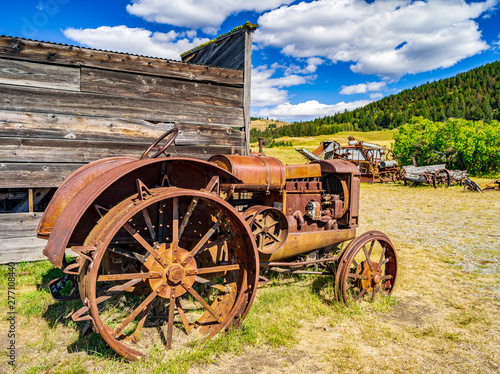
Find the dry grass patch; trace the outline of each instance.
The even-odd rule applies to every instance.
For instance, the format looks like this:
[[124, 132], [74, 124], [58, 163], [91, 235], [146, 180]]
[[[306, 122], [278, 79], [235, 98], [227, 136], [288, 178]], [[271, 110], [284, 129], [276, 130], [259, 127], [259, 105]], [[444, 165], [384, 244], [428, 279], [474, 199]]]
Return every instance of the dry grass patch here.
[[[46, 262], [30, 265], [30, 273], [19, 277], [18, 301], [22, 304], [18, 322], [18, 373], [199, 373], [212, 372], [233, 374], [238, 373], [403, 373], [500, 373], [500, 271], [498, 267], [500, 257], [498, 212], [500, 207], [500, 193], [481, 194], [466, 192], [459, 188], [438, 190], [428, 187], [409, 187], [379, 184], [362, 186], [359, 233], [370, 230], [380, 230], [389, 235], [397, 250], [399, 268], [397, 285], [391, 298], [347, 307], [332, 301], [327, 287], [312, 277], [274, 277], [272, 283], [258, 290], [255, 302], [241, 328], [228, 335], [205, 342], [198, 342], [187, 348], [168, 352], [156, 345], [150, 348], [150, 360], [127, 363], [107, 347], [96, 333], [83, 338], [69, 317], [81, 303], [58, 303], [47, 298], [44, 289], [51, 268]], [[7, 322], [0, 318], [0, 335], [5, 336]], [[5, 371], [7, 358], [3, 354], [0, 358], [0, 368]], [[1, 350], [6, 351], [5, 340], [0, 339]], [[1, 303], [1, 317], [5, 316], [5, 304]], [[3, 299], [5, 288], [0, 284]]]

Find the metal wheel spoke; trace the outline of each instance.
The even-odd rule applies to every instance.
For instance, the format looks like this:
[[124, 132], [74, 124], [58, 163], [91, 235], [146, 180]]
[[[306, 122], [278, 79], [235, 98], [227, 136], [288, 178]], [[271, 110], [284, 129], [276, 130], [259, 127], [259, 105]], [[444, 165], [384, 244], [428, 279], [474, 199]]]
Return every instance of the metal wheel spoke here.
[[267, 226], [268, 229], [270, 229], [274, 227], [280, 223], [280, 221], [278, 220], [273, 223]]
[[190, 334], [192, 329], [191, 326], [188, 321], [185, 314], [180, 302], [180, 299], [178, 298], [175, 299], [177, 310], [180, 316], [184, 326], [185, 330], [188, 335]]
[[370, 266], [371, 269], [372, 266], [372, 262], [368, 253], [366, 249], [366, 248], [365, 244], [362, 248], [369, 266]]
[[278, 238], [273, 234], [269, 232], [267, 232], [266, 235], [270, 237], [272, 237], [270, 238], [276, 242], [279, 242], [279, 238]]
[[174, 317], [175, 303], [176, 295], [175, 297], [175, 293], [176, 287], [171, 287], [170, 299], [169, 312], [167, 328], [167, 345], [166, 343], [167, 349], [171, 349], [172, 344], [173, 324]]
[[391, 275], [386, 275], [381, 277], [381, 281], [386, 280], [392, 279], [394, 277]]
[[144, 273], [133, 273], [117, 274], [113, 274], [101, 275], [97, 278], [97, 282], [114, 281], [128, 280], [141, 279], [139, 280], [146, 279], [162, 278], [164, 273], [158, 272], [146, 272]]
[[189, 222], [190, 216], [191, 218], [192, 213], [196, 207], [199, 199], [198, 197], [193, 197], [193, 198], [188, 208], [187, 212], [186, 212], [179, 228], [179, 232], [178, 234], [179, 238], [183, 236], [182, 235]]
[[191, 251], [185, 260], [184, 258], [183, 265], [186, 265], [188, 261], [190, 261], [204, 246], [213, 234], [218, 228], [221, 224], [223, 222], [219, 219], [197, 244]]
[[389, 262], [390, 260], [390, 258], [387, 258], [385, 259], [379, 263], [379, 267]]
[[152, 240], [153, 242], [157, 242], [157, 239], [156, 234], [154, 230], [152, 222], [148, 211], [147, 208], [145, 208], [141, 210], [142, 213]]
[[152, 304], [151, 302], [142, 312], [137, 326], [135, 331], [131, 339], [136, 343], [140, 340], [139, 339], [140, 333], [142, 329], [148, 314]]
[[358, 266], [360, 265], [356, 262], [357, 261], [353, 259], [352, 262], [352, 263], [355, 267], [356, 268], [360, 267]]
[[144, 256], [137, 253], [125, 250], [120, 248], [114, 247], [109, 247], [108, 245], [108, 251], [115, 253], [124, 257], [130, 258], [130, 259], [144, 263], [146, 261], [145, 260]]
[[197, 282], [213, 288], [220, 290], [220, 291], [225, 293], [228, 292], [228, 288], [229, 287], [218, 284], [204, 278], [197, 276], [195, 278], [196, 283]]
[[258, 236], [259, 240], [259, 251], [262, 252], [263, 252], [264, 244], [265, 235], [260, 235]]
[[241, 269], [239, 264], [234, 264], [232, 265], [226, 265], [218, 266], [214, 267], [200, 268], [197, 270], [197, 274], [205, 274], [223, 272], [228, 271], [237, 270]]
[[347, 277], [348, 276], [349, 278], [362, 279], [360, 280], [367, 279], [370, 277], [367, 275], [352, 273], [348, 273]]
[[168, 267], [168, 264], [158, 252], [135, 230], [130, 224], [126, 223], [123, 226], [131, 236], [152, 255], [156, 261], [164, 267]]
[[253, 231], [251, 232], [255, 235], [253, 236], [256, 236], [262, 233], [263, 231], [263, 229], [260, 229], [258, 228]]
[[173, 255], [172, 259], [174, 263], [177, 262], [177, 253], [179, 238], [179, 224], [178, 220], [179, 214], [179, 201], [178, 197], [174, 197], [172, 200], [173, 205], [172, 220], [172, 241]]
[[192, 287], [186, 287], [182, 286], [197, 300], [218, 323], [221, 323], [221, 320], [216, 315], [212, 308]]
[[354, 300], [355, 301], [359, 300], [368, 290], [368, 288], [371, 286], [366, 286], [356, 297]]
[[371, 243], [370, 248], [368, 254], [368, 256], [371, 256], [373, 248], [374, 248], [375, 241], [373, 240]]
[[206, 244], [200, 249], [198, 253], [203, 251], [207, 249], [225, 242], [229, 237], [227, 236], [223, 236], [211, 242]]
[[106, 290], [106, 294], [97, 298], [96, 300], [96, 304], [99, 304], [110, 298], [115, 294], [124, 291], [130, 287], [131, 287], [143, 280], [141, 279], [134, 279], [121, 285], [114, 286]]
[[136, 318], [138, 314], [152, 302], [157, 295], [159, 293], [167, 286], [166, 283], [164, 285], [159, 287], [154, 291], [135, 309], [120, 325], [117, 329], [115, 329], [113, 334], [115, 338], [116, 338], [121, 331], [135, 318]]
[[166, 201], [162, 199], [159, 203], [158, 222], [158, 241], [165, 242], [165, 217]]
[[257, 221], [256, 219], [253, 223], [255, 225], [260, 229], [263, 230], [264, 228], [265, 227], [258, 222]]
[[371, 301], [373, 302], [375, 298], [375, 294], [378, 292], [379, 288], [379, 286], [377, 286], [373, 288]]
[[383, 263], [383, 262], [385, 255], [386, 250], [386, 246], [384, 246], [382, 252], [379, 262], [379, 268]]

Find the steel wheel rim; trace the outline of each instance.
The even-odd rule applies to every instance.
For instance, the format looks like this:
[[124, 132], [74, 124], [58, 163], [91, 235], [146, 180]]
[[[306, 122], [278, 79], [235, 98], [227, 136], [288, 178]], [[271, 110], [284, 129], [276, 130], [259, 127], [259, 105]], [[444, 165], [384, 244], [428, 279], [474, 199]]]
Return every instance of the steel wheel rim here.
[[[389, 238], [383, 233], [376, 231], [372, 231], [363, 234], [353, 242], [345, 256], [340, 271], [339, 284], [340, 298], [347, 304], [354, 302], [358, 302], [368, 297], [372, 300], [379, 296], [390, 296], [394, 288], [397, 276], [397, 259], [395, 250]], [[368, 257], [372, 260], [373, 269], [370, 268]]]
[[[88, 305], [96, 327], [103, 338], [115, 351], [124, 357], [133, 360], [144, 356], [144, 352], [134, 348], [134, 341], [119, 336], [132, 322], [143, 323], [142, 328], [148, 318], [149, 308], [144, 318], [142, 314], [146, 307], [140, 308], [148, 298], [152, 300], [146, 304], [152, 309], [156, 300], [164, 299], [164, 313], [168, 313], [167, 319], [167, 343], [172, 341], [175, 319], [171, 317], [176, 313], [182, 324], [178, 323], [188, 332], [188, 326], [205, 337], [211, 337], [233, 326], [238, 326], [245, 316], [254, 298], [258, 277], [257, 255], [254, 242], [245, 223], [228, 203], [207, 193], [173, 188], [163, 188], [153, 190], [153, 196], [145, 203], [140, 202], [128, 212], [122, 211], [121, 206], [131, 204], [123, 202], [117, 205], [116, 215], [103, 223], [103, 228], [97, 229], [98, 233], [90, 233], [88, 241], [102, 240], [86, 278], [84, 296], [88, 301]], [[202, 297], [207, 304], [201, 317], [190, 320], [182, 307], [176, 303], [185, 296], [193, 297], [192, 291], [200, 295], [193, 284], [201, 284], [192, 280], [199, 275], [187, 275], [189, 271], [196, 270], [201, 271], [205, 267], [196, 265], [199, 255], [208, 251], [206, 249], [195, 254], [185, 265], [179, 264], [170, 272], [171, 262], [161, 278], [158, 274], [151, 282], [156, 280], [160, 283], [147, 283], [150, 287], [138, 308], [133, 307], [134, 311], [119, 324], [110, 326], [110, 319], [103, 320], [103, 311], [100, 307], [97, 283], [104, 277], [98, 273], [104, 268], [105, 255], [110, 253], [109, 244], [118, 232], [131, 218], [141, 214], [143, 207], [153, 206], [168, 199], [185, 199], [187, 195], [191, 199], [196, 196], [201, 202], [212, 204], [223, 213], [225, 218], [230, 218], [229, 223], [221, 223], [218, 227], [228, 225], [237, 231], [234, 245], [225, 240], [226, 251], [234, 256], [233, 265], [239, 269], [215, 272], [215, 274], [222, 273], [224, 280], [237, 279], [226, 286], [215, 283], [218, 287], [226, 287], [224, 293], [218, 289], [211, 299]], [[151, 254], [142, 267], [149, 261], [157, 265], [154, 269], [146, 269], [145, 273], [160, 273], [161, 264]], [[168, 250], [166, 245], [160, 245], [157, 251], [166, 262], [169, 257], [164, 252], [170, 250], [170, 256], [173, 256], [173, 245]], [[179, 261], [186, 258], [190, 251], [185, 250], [178, 245], [178, 252], [182, 257]], [[138, 309], [140, 309], [136, 316], [121, 330], [122, 325]], [[229, 304], [229, 311], [225, 312], [224, 302]], [[178, 229], [183, 223], [178, 219]], [[182, 243], [182, 237], [179, 236], [178, 244]], [[155, 288], [158, 292], [152, 297]], [[177, 282], [176, 275], [182, 279]], [[191, 287], [191, 292], [184, 286]], [[213, 271], [210, 276], [215, 276]], [[178, 292], [178, 287], [183, 292]], [[207, 286], [211, 290], [213, 286]]]

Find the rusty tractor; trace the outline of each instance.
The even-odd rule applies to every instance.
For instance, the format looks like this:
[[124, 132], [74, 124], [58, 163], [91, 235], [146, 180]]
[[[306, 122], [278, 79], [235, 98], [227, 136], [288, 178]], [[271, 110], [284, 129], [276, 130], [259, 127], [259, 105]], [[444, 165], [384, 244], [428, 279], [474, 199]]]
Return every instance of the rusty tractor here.
[[[360, 173], [356, 166], [344, 160], [321, 160], [302, 165], [284, 165], [275, 158], [258, 156], [216, 155], [207, 161], [178, 157], [161, 157], [177, 135], [178, 130], [170, 130], [152, 144], [140, 158], [114, 157], [93, 162], [75, 171], [58, 189], [46, 210], [38, 228], [38, 236], [48, 240], [44, 253], [55, 267], [62, 268], [66, 276], [50, 283], [51, 293], [58, 301], [76, 297], [66, 290], [74, 287], [84, 306], [72, 315], [73, 320], [86, 322], [119, 354], [130, 360], [144, 357], [152, 341], [162, 342], [167, 349], [186, 342], [189, 336], [210, 337], [239, 326], [252, 305], [259, 282], [260, 268], [292, 273], [331, 276], [337, 299], [346, 303], [392, 294], [397, 275], [397, 260], [394, 246], [386, 235], [378, 231], [365, 232], [355, 239], [359, 210]], [[74, 262], [66, 263], [65, 251], [69, 246], [78, 256]]]

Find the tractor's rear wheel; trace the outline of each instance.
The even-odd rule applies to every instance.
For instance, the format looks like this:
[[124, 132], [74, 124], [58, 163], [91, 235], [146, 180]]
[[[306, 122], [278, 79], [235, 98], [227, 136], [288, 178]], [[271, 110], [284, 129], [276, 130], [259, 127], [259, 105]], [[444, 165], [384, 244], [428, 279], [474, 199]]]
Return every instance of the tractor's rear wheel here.
[[223, 200], [210, 193], [169, 187], [146, 190], [121, 202], [107, 212], [87, 237], [84, 247], [91, 255], [81, 270], [83, 285], [81, 298], [87, 306], [95, 328], [112, 349], [127, 359], [134, 360], [146, 355], [148, 349], [158, 343], [168, 349], [175, 345], [183, 344], [192, 334], [198, 337], [211, 337], [232, 327], [237, 327], [246, 315], [255, 295], [258, 279], [258, 256], [255, 243], [248, 226], [236, 210]]

